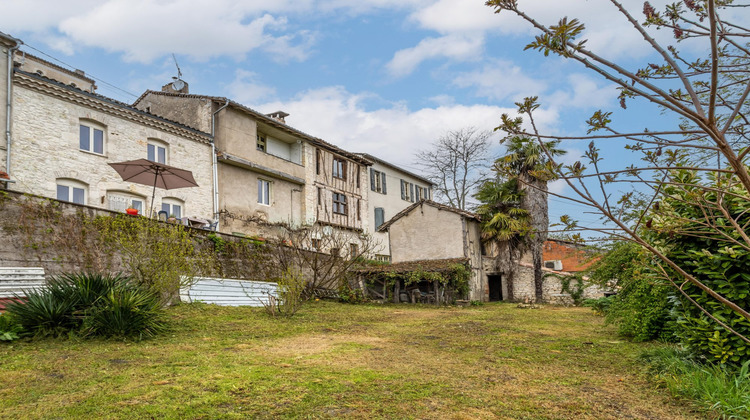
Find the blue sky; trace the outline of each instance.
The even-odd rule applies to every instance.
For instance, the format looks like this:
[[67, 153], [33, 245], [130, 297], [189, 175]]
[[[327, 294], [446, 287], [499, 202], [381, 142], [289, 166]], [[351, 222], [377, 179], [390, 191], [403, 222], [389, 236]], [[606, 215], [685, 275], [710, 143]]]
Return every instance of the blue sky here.
[[[0, 30], [25, 41], [29, 53], [40, 55], [32, 47], [136, 96], [148, 89], [158, 89], [177, 74], [171, 54], [175, 54], [192, 93], [226, 96], [262, 112], [283, 110], [291, 114], [286, 123], [352, 151], [367, 152], [414, 170], [414, 155], [447, 131], [472, 126], [490, 130], [498, 124], [501, 113], [514, 111], [514, 103], [525, 96], [538, 95], [543, 106], [538, 113], [538, 121], [545, 131], [559, 136], [582, 132], [584, 120], [599, 108], [617, 111], [622, 129], [664, 125], [664, 118], [652, 107], [642, 103], [630, 107], [627, 113], [618, 110], [615, 87], [576, 64], [522, 49], [531, 39], [533, 30], [513, 14], [496, 14], [480, 0], [285, 0], [268, 1], [206, 0], [23, 0], [0, 0]], [[578, 17], [586, 24], [589, 47], [632, 68], [649, 60], [649, 49], [607, 0], [521, 0], [543, 23], [552, 24], [563, 16]], [[576, 214], [584, 221], [596, 219], [577, 208], [555, 200], [550, 204], [552, 220], [566, 213]], [[130, 103], [136, 98], [99, 82], [99, 93]], [[611, 155], [606, 164], [621, 165], [627, 158], [620, 147], [604, 146]], [[578, 158], [585, 145], [567, 144], [569, 162]], [[642, 1], [624, 0], [625, 5], [641, 20]], [[493, 152], [499, 155], [503, 149], [497, 144]], [[564, 191], [563, 185], [554, 185], [553, 190]], [[665, 40], [669, 33], [655, 34]], [[664, 1], [651, 1], [658, 8]]]

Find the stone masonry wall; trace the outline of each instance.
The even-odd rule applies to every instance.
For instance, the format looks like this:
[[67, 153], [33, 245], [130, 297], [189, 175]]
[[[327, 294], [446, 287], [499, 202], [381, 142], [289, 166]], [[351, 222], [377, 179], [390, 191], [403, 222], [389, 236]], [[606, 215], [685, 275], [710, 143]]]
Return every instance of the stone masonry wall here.
[[[86, 205], [107, 209], [107, 193], [111, 191], [127, 192], [143, 199], [146, 211], [150, 206], [152, 187], [125, 182], [107, 163], [126, 161], [147, 157], [147, 144], [150, 139], [158, 139], [168, 144], [168, 160], [166, 164], [190, 170], [199, 186], [172, 190], [156, 189], [155, 209], [159, 211], [163, 197], [169, 197], [185, 202], [182, 215], [213, 219], [211, 149], [210, 144], [190, 139], [131, 120], [115, 114], [39, 92], [17, 84], [14, 88], [14, 101], [13, 124], [14, 140], [12, 149], [14, 189], [53, 198], [56, 198], [56, 179], [63, 178], [77, 180], [87, 185]], [[82, 119], [98, 123], [105, 128], [104, 154], [100, 155], [79, 150], [79, 125]]]

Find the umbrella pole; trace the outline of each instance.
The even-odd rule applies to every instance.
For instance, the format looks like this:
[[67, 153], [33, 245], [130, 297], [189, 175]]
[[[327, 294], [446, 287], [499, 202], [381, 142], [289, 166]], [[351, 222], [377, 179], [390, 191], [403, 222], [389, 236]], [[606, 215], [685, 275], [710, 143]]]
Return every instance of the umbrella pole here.
[[156, 184], [157, 184], [159, 168], [158, 170], [158, 166], [155, 170], [155, 175], [151, 201], [151, 207], [150, 218], [153, 218], [154, 201]]

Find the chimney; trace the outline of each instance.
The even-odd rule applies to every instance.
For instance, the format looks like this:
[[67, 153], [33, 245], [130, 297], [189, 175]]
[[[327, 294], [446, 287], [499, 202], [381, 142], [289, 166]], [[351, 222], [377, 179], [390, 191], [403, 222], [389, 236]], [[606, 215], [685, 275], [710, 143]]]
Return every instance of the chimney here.
[[266, 115], [268, 116], [284, 124], [285, 124], [285, 117], [291, 115], [282, 111], [277, 111]]
[[189, 87], [188, 83], [178, 78], [174, 78], [174, 81], [166, 84], [160, 88], [162, 92], [172, 93], [176, 93], [189, 94]]

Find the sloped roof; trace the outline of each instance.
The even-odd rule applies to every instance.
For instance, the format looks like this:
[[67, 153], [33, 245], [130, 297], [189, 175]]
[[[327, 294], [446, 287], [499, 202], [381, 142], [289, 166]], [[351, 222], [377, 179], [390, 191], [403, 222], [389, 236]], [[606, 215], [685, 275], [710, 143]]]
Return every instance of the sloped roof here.
[[131, 105], [102, 95], [77, 88], [35, 73], [28, 72], [18, 69], [14, 69], [14, 74], [20, 75], [70, 91], [72, 93], [82, 95], [105, 103], [117, 107], [121, 108], [145, 118], [163, 122], [202, 138], [201, 142], [210, 143], [211, 135], [176, 121], [170, 120], [166, 118], [155, 115], [142, 110], [138, 109]]
[[394, 164], [392, 164], [372, 155], [365, 153], [356, 153], [371, 161], [379, 163], [407, 174], [413, 177], [423, 181], [428, 184], [433, 186], [437, 185], [428, 179], [422, 176], [418, 175], [403, 168]]
[[274, 127], [300, 136], [314, 144], [367, 166], [373, 165], [371, 161], [357, 154], [342, 149], [324, 140], [294, 128], [267, 115], [225, 97], [205, 95], [189, 94], [147, 90], [139, 98], [134, 101], [133, 106], [135, 106], [148, 95], [152, 94], [164, 96], [204, 99], [213, 101], [223, 105], [227, 103], [231, 106], [250, 114], [268, 124]]
[[479, 215], [475, 213], [455, 208], [429, 200], [420, 200], [395, 215], [389, 220], [381, 225], [378, 229], [379, 232], [385, 232], [393, 223], [411, 212], [418, 207], [424, 205], [428, 205], [439, 210], [452, 212], [466, 218], [481, 221], [481, 219]]
[[449, 258], [451, 259], [419, 260], [402, 262], [386, 265], [370, 266], [360, 268], [354, 271], [362, 273], [380, 273], [384, 272], [397, 273], [403, 273], [421, 270], [431, 272], [443, 272], [450, 271], [452, 266], [456, 264], [465, 264], [469, 262], [469, 258]]
[[79, 74], [76, 70], [71, 70], [49, 61], [41, 58], [35, 55], [30, 54], [25, 51], [18, 51], [15, 55], [19, 55], [23, 58], [30, 58], [34, 60], [49, 66], [61, 72], [81, 79], [91, 83], [93, 85], [95, 85], [96, 81], [90, 77], [86, 76], [82, 69]]

